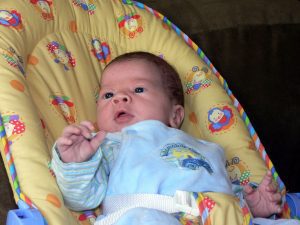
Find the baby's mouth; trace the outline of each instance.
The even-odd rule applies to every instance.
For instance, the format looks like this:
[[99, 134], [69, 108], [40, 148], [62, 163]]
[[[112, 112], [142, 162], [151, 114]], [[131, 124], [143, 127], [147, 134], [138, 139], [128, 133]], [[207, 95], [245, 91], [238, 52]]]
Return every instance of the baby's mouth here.
[[133, 115], [129, 113], [128, 113], [125, 111], [119, 111], [115, 114], [115, 118], [114, 118], [116, 122], [121, 123], [126, 123], [130, 121], [133, 117]]

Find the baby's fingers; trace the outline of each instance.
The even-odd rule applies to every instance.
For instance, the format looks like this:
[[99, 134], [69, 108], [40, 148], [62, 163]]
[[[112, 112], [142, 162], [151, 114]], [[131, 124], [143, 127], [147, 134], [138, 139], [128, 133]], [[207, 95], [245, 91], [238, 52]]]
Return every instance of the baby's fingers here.
[[92, 147], [95, 151], [97, 150], [100, 144], [101, 144], [104, 139], [106, 135], [106, 132], [102, 131], [100, 131], [91, 139], [90, 143]]
[[64, 150], [73, 144], [73, 141], [70, 139], [65, 137], [61, 137], [57, 139], [56, 145], [59, 150], [64, 151], [66, 151]]
[[66, 127], [65, 127], [62, 134], [62, 137], [69, 138], [74, 135], [80, 135], [81, 131], [81, 129], [77, 126], [79, 125], [70, 125]]
[[269, 204], [268, 207], [271, 213], [274, 214], [275, 212], [275, 214], [283, 212], [282, 211], [282, 207], [278, 204]]
[[92, 122], [88, 121], [83, 121], [77, 126], [79, 127], [81, 131], [81, 135], [85, 138], [88, 139], [92, 139], [93, 136], [92, 133], [95, 129], [95, 128]]
[[91, 132], [95, 130], [94, 124], [90, 121], [83, 121], [79, 124], [82, 126], [86, 128]]
[[254, 192], [256, 190], [253, 188], [248, 184], [246, 185], [245, 185], [243, 189], [246, 194], [248, 195]]
[[270, 184], [266, 187], [266, 189], [268, 192], [272, 192], [273, 193], [278, 192], [278, 186], [276, 184], [272, 183]]
[[272, 182], [272, 175], [271, 171], [267, 171], [267, 172], [262, 181], [260, 185], [263, 186], [269, 186]]
[[79, 123], [78, 127], [80, 130], [80, 135], [81, 135], [86, 139], [91, 139], [92, 137], [91, 131], [92, 132], [88, 127], [87, 129], [87, 127], [80, 124]]
[[270, 194], [269, 199], [272, 203], [273, 202], [280, 204], [282, 199], [282, 197], [280, 193], [276, 193], [271, 195]]
[[91, 132], [95, 129], [93, 125], [90, 121], [84, 121], [79, 124], [75, 124], [67, 126], [63, 131], [63, 135], [62, 136], [69, 138], [70, 138], [74, 135], [76, 136], [80, 136], [80, 135], [88, 139], [92, 138]]
[[281, 213], [283, 209], [280, 204], [276, 204], [272, 205], [273, 210], [271, 210], [275, 213]]

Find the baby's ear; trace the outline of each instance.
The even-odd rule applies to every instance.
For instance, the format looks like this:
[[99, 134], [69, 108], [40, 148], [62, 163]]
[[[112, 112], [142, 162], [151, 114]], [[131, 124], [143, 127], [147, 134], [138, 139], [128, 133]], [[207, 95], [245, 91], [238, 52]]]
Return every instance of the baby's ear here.
[[184, 118], [184, 114], [185, 115], [183, 106], [179, 105], [174, 105], [172, 109], [172, 112], [170, 116], [170, 126], [174, 128], [179, 128]]

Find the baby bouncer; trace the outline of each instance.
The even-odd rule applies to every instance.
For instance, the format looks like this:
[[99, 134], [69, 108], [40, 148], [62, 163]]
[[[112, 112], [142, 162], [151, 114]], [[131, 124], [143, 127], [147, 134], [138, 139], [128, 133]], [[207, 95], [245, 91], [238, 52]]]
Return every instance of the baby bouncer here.
[[[218, 143], [225, 149], [227, 170], [233, 183], [243, 185], [250, 183], [259, 183], [268, 169], [272, 171], [273, 176], [283, 194], [284, 209], [282, 218], [297, 218], [295, 207], [289, 199], [293, 195], [285, 195], [285, 187], [274, 167], [241, 105], [231, 92], [226, 82], [202, 51], [192, 40], [160, 13], [138, 2], [129, 0], [83, 0], [23, 0], [21, 1], [0, 1], [0, 70], [1, 74], [0, 119], [1, 154], [7, 171], [16, 203], [20, 209], [9, 211], [7, 224], [92, 224], [99, 213], [98, 209], [94, 211], [72, 212], [66, 208], [49, 164], [51, 157], [50, 150], [54, 142], [66, 125], [84, 120], [95, 121], [97, 96], [101, 74], [107, 63], [120, 54], [133, 51], [147, 51], [162, 57], [173, 65], [180, 74], [185, 93], [185, 104], [186, 116], [182, 129], [196, 137]], [[213, 214], [213, 209], [203, 198], [202, 222], [207, 224]], [[250, 212], [244, 212], [244, 224], [251, 224]]]

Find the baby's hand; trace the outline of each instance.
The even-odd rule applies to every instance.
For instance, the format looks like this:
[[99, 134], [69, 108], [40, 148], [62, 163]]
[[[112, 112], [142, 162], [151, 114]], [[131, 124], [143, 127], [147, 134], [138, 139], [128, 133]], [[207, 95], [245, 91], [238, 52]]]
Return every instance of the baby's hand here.
[[82, 162], [88, 160], [97, 150], [99, 146], [103, 140], [106, 134], [105, 132], [100, 131], [93, 137], [91, 133], [95, 130], [94, 125], [89, 121], [84, 121], [77, 125], [73, 124], [68, 126], [64, 129], [61, 137], [57, 139], [56, 145], [61, 157], [62, 161], [66, 163], [71, 162]]
[[281, 205], [281, 201], [282, 195], [278, 192], [278, 188], [273, 184], [272, 179], [272, 175], [270, 171], [267, 172], [267, 173], [258, 187], [258, 188], [254, 189], [249, 185], [244, 186], [244, 190], [246, 201], [254, 217], [267, 217], [273, 214], [277, 213], [281, 213], [282, 210]]

